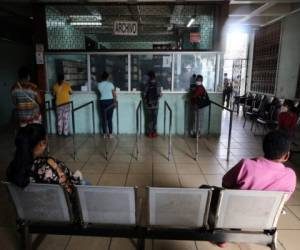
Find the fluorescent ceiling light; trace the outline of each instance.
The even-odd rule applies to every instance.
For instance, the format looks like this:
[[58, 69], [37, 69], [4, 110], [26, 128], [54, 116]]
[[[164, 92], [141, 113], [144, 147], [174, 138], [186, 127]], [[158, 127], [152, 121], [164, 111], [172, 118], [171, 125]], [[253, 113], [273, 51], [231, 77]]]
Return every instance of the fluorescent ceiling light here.
[[63, 21], [51, 20], [47, 20], [46, 25], [47, 23], [47, 27], [61, 27], [66, 25], [67, 24]]
[[195, 18], [191, 18], [187, 25], [187, 27], [189, 27], [195, 22]]
[[85, 20], [102, 20], [102, 16], [100, 15], [70, 15], [71, 20], [72, 19]]
[[71, 22], [70, 25], [77, 26], [102, 26], [102, 23], [100, 22]]

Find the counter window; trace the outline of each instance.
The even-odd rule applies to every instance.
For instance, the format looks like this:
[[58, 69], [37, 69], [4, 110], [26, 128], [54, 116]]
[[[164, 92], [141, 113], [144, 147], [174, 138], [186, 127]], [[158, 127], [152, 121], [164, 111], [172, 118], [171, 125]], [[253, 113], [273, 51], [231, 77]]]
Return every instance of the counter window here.
[[216, 62], [216, 54], [211, 55], [196, 53], [191, 54], [175, 54], [175, 59], [174, 82], [174, 91], [185, 91], [189, 90], [190, 84], [194, 81], [193, 77], [194, 73], [196, 75], [200, 74], [203, 75], [204, 81], [203, 83], [207, 91], [214, 91], [215, 80]]
[[109, 79], [115, 86], [117, 88], [122, 91], [128, 91], [128, 55], [112, 55], [101, 54], [97, 55], [91, 55], [90, 58], [91, 80], [91, 90], [97, 90], [97, 83], [101, 81], [101, 75], [105, 70], [109, 75]]
[[87, 63], [87, 55], [81, 55], [75, 54], [77, 55], [51, 55], [47, 56], [47, 78], [48, 88], [51, 92], [53, 86], [57, 81], [58, 75], [61, 74], [65, 77], [63, 78], [70, 83], [73, 90], [76, 91], [88, 91]]
[[147, 83], [148, 78], [147, 73], [152, 70], [155, 72], [157, 82], [161, 85], [164, 91], [171, 91], [172, 75], [172, 55], [168, 54], [164, 55], [160, 54], [135, 55], [134, 53], [131, 57], [131, 90], [133, 91], [138, 90], [142, 90], [144, 85]]

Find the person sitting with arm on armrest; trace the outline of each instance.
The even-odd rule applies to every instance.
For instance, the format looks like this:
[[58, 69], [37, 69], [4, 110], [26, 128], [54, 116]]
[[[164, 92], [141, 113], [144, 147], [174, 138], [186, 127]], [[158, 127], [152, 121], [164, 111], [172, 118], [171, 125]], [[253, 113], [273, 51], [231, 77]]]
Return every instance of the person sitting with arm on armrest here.
[[289, 199], [296, 187], [296, 174], [291, 168], [285, 167], [284, 163], [288, 161], [290, 153], [290, 145], [291, 143], [288, 135], [281, 131], [276, 130], [268, 133], [263, 140], [263, 148], [264, 156], [251, 159], [243, 159], [224, 175], [222, 185], [225, 188], [233, 189], [252, 190], [281, 191], [289, 193]]

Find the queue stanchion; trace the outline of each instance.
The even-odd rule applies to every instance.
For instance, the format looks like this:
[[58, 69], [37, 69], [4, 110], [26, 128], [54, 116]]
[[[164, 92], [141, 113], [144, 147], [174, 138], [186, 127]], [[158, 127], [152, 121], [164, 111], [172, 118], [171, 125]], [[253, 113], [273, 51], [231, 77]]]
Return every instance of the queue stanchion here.
[[136, 160], [138, 160], [139, 151], [138, 140], [139, 134], [141, 134], [141, 112], [142, 102], [141, 99], [137, 107], [136, 112], [136, 143], [135, 147], [136, 153]]
[[172, 133], [171, 135], [172, 129], [172, 110], [168, 103], [167, 102], [166, 100], [164, 103], [164, 136], [165, 134], [165, 129], [166, 117], [167, 109], [169, 112], [169, 127], [168, 144], [168, 161], [170, 161], [170, 157], [172, 153]]
[[69, 102], [71, 103], [72, 115], [72, 119], [73, 137], [73, 152], [74, 160], [76, 159], [77, 149], [75, 137], [76, 135], [75, 118], [75, 112], [84, 108], [88, 106], [91, 106], [92, 110], [92, 128], [94, 135], [95, 133], [95, 118], [94, 105], [94, 101], [89, 101], [91, 102], [86, 103], [75, 108], [73, 102]]
[[231, 109], [230, 114], [230, 121], [229, 128], [228, 141], [227, 156], [227, 161], [229, 161], [230, 156], [231, 140], [232, 126], [233, 116], [233, 112]]
[[199, 152], [199, 110], [197, 109], [195, 109], [196, 117], [196, 143], [195, 154], [195, 158], [196, 162], [198, 160]]
[[[213, 105], [217, 106], [222, 109], [227, 111], [230, 112], [229, 129], [228, 137], [227, 148], [227, 156], [226, 160], [229, 161], [230, 157], [231, 140], [232, 129], [233, 117], [233, 110], [221, 105], [220, 104], [213, 101], [210, 101], [210, 107], [213, 103]], [[210, 110], [209, 112], [211, 112]], [[210, 129], [210, 126], [209, 127]]]
[[116, 106], [117, 120], [117, 135], [119, 135], [119, 104], [117, 100], [116, 102]]
[[209, 107], [208, 120], [208, 136], [210, 133], [210, 128], [211, 114], [211, 102], [208, 107]]

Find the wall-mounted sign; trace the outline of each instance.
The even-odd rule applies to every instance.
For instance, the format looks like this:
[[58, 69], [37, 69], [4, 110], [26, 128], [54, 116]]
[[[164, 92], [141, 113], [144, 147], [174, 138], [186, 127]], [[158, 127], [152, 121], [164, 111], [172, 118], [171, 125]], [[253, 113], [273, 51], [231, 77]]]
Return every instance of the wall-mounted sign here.
[[199, 43], [200, 41], [200, 33], [198, 32], [190, 32], [190, 43]]
[[44, 53], [42, 52], [36, 52], [36, 64], [40, 64], [38, 65], [43, 64], [44, 64]]
[[137, 36], [138, 34], [138, 23], [134, 21], [115, 21], [114, 24], [114, 29], [113, 34], [116, 35], [133, 36]]

